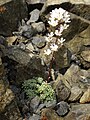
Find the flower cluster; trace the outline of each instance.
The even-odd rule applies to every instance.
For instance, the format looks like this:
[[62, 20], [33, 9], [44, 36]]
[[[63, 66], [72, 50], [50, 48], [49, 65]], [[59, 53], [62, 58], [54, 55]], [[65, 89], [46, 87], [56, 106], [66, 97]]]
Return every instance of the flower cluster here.
[[[64, 44], [62, 43], [66, 40], [62, 37], [60, 36], [62, 36], [62, 32], [69, 27], [69, 23], [72, 22], [70, 20], [70, 16], [67, 11], [61, 8], [57, 9], [56, 7], [54, 10], [53, 9], [51, 13], [50, 11], [50, 15], [48, 23], [49, 23], [51, 29], [46, 38], [47, 43], [48, 47], [48, 49], [44, 50], [45, 55], [49, 55], [53, 53], [53, 52], [58, 50], [58, 48], [59, 48]], [[54, 39], [55, 36], [56, 39]]]
[[48, 23], [52, 26], [54, 27], [58, 25], [60, 21], [61, 22], [65, 22], [65, 24], [70, 23], [70, 16], [67, 11], [63, 10], [65, 9], [59, 8], [58, 10], [56, 7], [54, 11], [53, 9], [51, 13], [50, 11], [50, 17]]

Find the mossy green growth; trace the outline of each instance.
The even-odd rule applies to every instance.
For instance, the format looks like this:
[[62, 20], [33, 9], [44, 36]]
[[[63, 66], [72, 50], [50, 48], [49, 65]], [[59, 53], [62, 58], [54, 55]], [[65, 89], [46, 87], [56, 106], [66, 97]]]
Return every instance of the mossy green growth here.
[[39, 77], [37, 78], [36, 76], [35, 78], [26, 80], [22, 85], [22, 87], [24, 90], [28, 98], [32, 99], [33, 98], [36, 96], [39, 96], [42, 102], [44, 102], [47, 101], [45, 102], [56, 100], [55, 93], [52, 87], [50, 86], [52, 85], [50, 85], [44, 81], [43, 82], [43, 78]]
[[51, 86], [52, 85], [47, 84], [49, 83], [43, 82], [42, 83], [38, 88], [38, 92], [40, 96], [41, 101], [51, 101], [55, 100], [55, 93]]

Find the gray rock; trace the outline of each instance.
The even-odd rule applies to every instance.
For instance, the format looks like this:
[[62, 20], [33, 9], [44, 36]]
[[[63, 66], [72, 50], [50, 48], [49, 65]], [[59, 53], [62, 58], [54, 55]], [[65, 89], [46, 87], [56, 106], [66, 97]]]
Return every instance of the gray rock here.
[[64, 46], [63, 46], [56, 52], [55, 53], [55, 57], [54, 55], [55, 59], [56, 60], [54, 60], [56, 64], [55, 67], [56, 65], [58, 69], [64, 68], [69, 66], [70, 64], [71, 54], [69, 50]]
[[31, 38], [32, 36], [36, 34], [36, 32], [34, 28], [30, 25], [24, 24], [26, 25], [21, 25], [18, 30], [19, 30], [19, 33], [25, 37], [27, 38]]
[[19, 43], [17, 46], [23, 50], [25, 50], [25, 46], [26, 47], [24, 43]]
[[23, 19], [22, 22], [19, 27], [18, 30], [18, 32], [13, 32], [14, 35], [20, 35], [21, 37], [21, 35], [25, 37], [30, 39], [30, 38], [38, 33], [41, 33], [45, 31], [45, 26], [43, 22], [33, 23], [31, 25], [28, 23], [26, 23]]
[[40, 114], [41, 110], [45, 107], [46, 107], [44, 103], [43, 103], [39, 105], [36, 111], [37, 114]]
[[54, 112], [56, 111], [51, 108], [44, 108], [43, 110], [42, 108], [41, 115], [41, 119], [44, 120], [42, 119], [47, 120], [62, 120], [64, 119], [56, 114], [58, 113]]
[[82, 51], [81, 53], [81, 57], [86, 61], [90, 63], [90, 50], [85, 50], [87, 51]]
[[68, 115], [66, 116], [65, 116], [64, 120], [89, 120], [90, 118], [90, 105], [88, 104], [76, 104], [78, 105], [73, 105], [72, 104], [71, 109]]
[[71, 89], [71, 93], [69, 98], [70, 99], [68, 100], [73, 102], [74, 101], [78, 101], [82, 95], [83, 93], [82, 89], [81, 89], [77, 86], [73, 86]]
[[79, 79], [81, 79], [81, 78], [79, 73], [80, 69], [78, 65], [72, 64], [69, 69], [68, 69], [64, 75], [63, 81], [66, 86], [71, 89], [71, 87], [76, 85], [77, 87], [79, 83]]
[[[30, 56], [30, 60], [28, 54], [27, 56], [23, 54], [21, 53], [23, 52], [19, 53], [23, 55], [22, 56], [18, 54], [19, 58], [17, 60], [17, 56], [16, 59], [11, 57], [11, 61], [13, 62], [11, 67], [10, 68], [10, 72], [8, 73], [10, 76], [10, 80], [12, 80], [12, 83], [16, 85], [16, 84], [19, 85], [25, 80], [29, 79], [33, 77], [41, 77], [46, 78], [45, 73], [45, 67], [41, 65], [41, 61], [40, 58], [34, 56], [31, 58]], [[16, 60], [16, 62], [18, 62], [16, 65], [14, 64]], [[25, 60], [24, 58], [25, 56]], [[14, 59], [14, 63], [13, 61]]]
[[27, 24], [29, 24], [33, 22], [36, 22], [39, 18], [40, 11], [38, 9], [34, 9], [33, 11], [29, 13], [31, 15], [29, 21], [28, 19]]
[[[89, 77], [83, 76], [81, 76], [80, 82], [86, 85], [86, 86], [90, 86], [90, 77], [88, 76]], [[90, 73], [89, 72], [89, 74], [90, 74]]]
[[40, 120], [41, 117], [38, 115], [36, 114], [32, 114], [34, 115], [30, 117], [29, 120]]
[[53, 107], [51, 108], [55, 107], [56, 103], [56, 100], [52, 100], [54, 101], [49, 101], [44, 103], [46, 107]]
[[67, 99], [68, 99], [68, 98], [70, 94], [70, 89], [69, 89], [64, 85], [66, 84], [62, 84], [64, 83], [60, 80], [56, 86], [55, 89], [57, 97], [57, 100], [58, 102], [63, 101]]
[[34, 50], [34, 45], [33, 47], [32, 43], [27, 43], [26, 45], [26, 49], [29, 51], [33, 52]]
[[16, 86], [14, 85], [10, 85], [10, 87], [14, 94], [19, 94], [20, 93], [20, 89]]
[[45, 46], [46, 42], [44, 37], [42, 36], [35, 36], [37, 37], [33, 37], [32, 43], [35, 45], [39, 48], [43, 48]]
[[80, 61], [84, 68], [88, 68], [86, 69], [90, 68], [90, 49], [87, 49], [90, 47], [86, 47], [86, 50], [82, 50], [80, 54], [79, 53], [78, 57], [80, 60]]
[[43, 22], [40, 22], [36, 23], [32, 23], [31, 26], [39, 33], [41, 33], [45, 31], [45, 24]]
[[11, 36], [13, 31], [15, 31], [16, 30], [18, 26], [18, 22], [22, 19], [26, 17], [27, 17], [27, 7], [25, 1], [21, 0], [14, 0], [16, 1], [10, 0], [0, 0], [0, 8], [1, 6], [3, 10], [0, 12], [0, 34], [5, 36], [9, 36], [10, 35]]
[[30, 106], [35, 112], [40, 102], [40, 99], [37, 95], [36, 97], [32, 99], [30, 103]]
[[2, 36], [0, 36], [0, 44], [4, 44], [4, 46], [6, 42], [6, 38]]
[[68, 47], [72, 54], [77, 54], [81, 51], [81, 47], [85, 45], [85, 46], [89, 46], [90, 44], [90, 38], [89, 40], [90, 36], [90, 25], [89, 27], [79, 34], [77, 35], [72, 39], [66, 43], [67, 48]]
[[8, 52], [7, 56], [11, 59], [12, 59], [20, 64], [23, 64], [24, 66], [28, 64], [31, 58], [27, 52], [23, 51], [24, 50], [17, 48], [19, 47], [14, 48], [16, 47], [12, 47], [8, 49]]
[[[89, 81], [88, 77], [89, 79], [90, 74], [90, 70], [79, 69], [81, 68], [77, 65], [73, 64], [72, 64], [69, 69], [68, 69], [64, 75], [63, 80], [64, 84], [70, 89], [73, 87], [77, 86], [78, 87], [83, 90], [85, 89], [90, 85]], [[84, 81], [85, 79], [86, 83]]]
[[62, 101], [57, 104], [58, 106], [58, 108], [56, 112], [59, 114], [57, 115], [63, 116], [69, 112], [69, 107], [68, 103], [67, 103], [63, 101]]
[[90, 88], [88, 88], [82, 96], [80, 100], [80, 103], [89, 103], [90, 101]]
[[22, 109], [23, 114], [28, 113], [29, 109], [30, 108], [26, 105], [24, 105]]

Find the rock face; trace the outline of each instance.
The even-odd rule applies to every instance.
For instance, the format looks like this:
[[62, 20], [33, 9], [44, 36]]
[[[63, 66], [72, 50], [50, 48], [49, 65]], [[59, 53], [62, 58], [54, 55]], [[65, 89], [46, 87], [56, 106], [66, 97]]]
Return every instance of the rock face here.
[[0, 6], [11, 1], [12, 0], [0, 0]]
[[83, 95], [80, 100], [80, 103], [85, 103], [90, 102], [90, 88], [88, 88], [88, 89]]
[[70, 112], [65, 118], [65, 120], [77, 120], [75, 119], [82, 120], [89, 120], [90, 118], [90, 111], [89, 113], [90, 109], [90, 106], [87, 104], [81, 104], [79, 105], [73, 105]]
[[7, 106], [4, 111], [0, 113], [0, 120], [13, 120], [11, 119], [16, 120], [22, 120], [22, 117], [18, 108], [16, 102], [11, 102], [10, 105]]
[[78, 73], [80, 69], [79, 68], [77, 65], [72, 64], [71, 66], [66, 72], [64, 76], [64, 80], [63, 81], [68, 88], [70, 88], [76, 84], [77, 84], [79, 78], [79, 74]]
[[24, 18], [27, 17], [27, 10], [26, 6], [25, 1], [21, 0], [14, 0], [16, 1], [10, 0], [0, 0], [0, 6], [2, 10], [0, 12], [0, 34], [5, 36], [12, 35], [12, 32], [16, 30], [18, 26], [19, 21]]
[[[12, 61], [13, 63], [12, 67], [10, 64], [12, 63], [7, 64], [11, 66], [9, 69], [10, 69], [9, 76], [11, 81], [15, 83], [13, 84], [21, 84], [22, 81], [23, 83], [23, 81], [33, 77], [34, 75], [34, 77], [37, 76], [45, 77], [45, 70], [44, 66], [41, 65], [41, 61], [40, 58], [35, 57], [35, 56], [31, 58], [29, 55], [29, 53], [19, 49], [19, 52], [18, 49], [15, 50], [11, 52], [10, 56], [7, 56], [11, 59], [15, 61]], [[22, 77], [21, 75], [22, 73]]]
[[1, 80], [1, 73], [0, 75], [0, 120], [13, 120], [11, 119], [16, 120], [22, 120], [22, 118], [19, 110], [16, 103], [15, 97], [12, 91], [9, 87], [9, 82], [5, 79], [2, 78]]
[[12, 48], [8, 49], [8, 56], [11, 60], [12, 59], [20, 64], [24, 65], [24, 66], [28, 64], [29, 63], [31, 58], [28, 53], [20, 49], [16, 48]]
[[84, 30], [84, 31], [77, 35], [72, 39], [66, 43], [66, 47], [68, 47], [72, 54], [76, 55], [77, 59], [76, 57], [77, 60], [74, 60], [79, 63], [79, 62], [84, 66], [82, 67], [89, 68], [90, 66], [90, 47], [89, 49], [90, 42], [90, 38], [89, 40], [90, 36], [90, 24], [87, 28], [87, 29]]
[[69, 98], [69, 101], [78, 101], [80, 98], [83, 92], [82, 91], [79, 87], [75, 86], [71, 88], [71, 94]]
[[81, 47], [84, 46], [89, 46], [90, 44], [90, 38], [89, 40], [90, 36], [90, 26], [88, 26], [88, 28], [84, 30], [84, 31], [77, 35], [71, 40], [66, 43], [66, 45], [73, 54], [79, 54], [77, 53], [81, 51]]
[[50, 5], [61, 4], [65, 2], [69, 2], [73, 4], [90, 4], [90, 1], [88, 0], [83, 0], [85, 1], [81, 0], [77, 0], [79, 1], [73, 0], [26, 0], [28, 4], [42, 3], [48, 2], [47, 3], [47, 5]]
[[[11, 90], [7, 88], [5, 93], [3, 93], [0, 97], [0, 102], [1, 100], [0, 105], [0, 112], [4, 110], [7, 105], [9, 105], [14, 98], [14, 96]], [[3, 85], [0, 84], [1, 86], [1, 92], [2, 92], [5, 90], [5, 86], [3, 89]]]
[[[81, 88], [84, 88], [86, 86], [84, 85], [86, 83], [80, 81], [83, 81], [84, 79], [87, 79], [89, 77], [89, 75], [90, 74], [89, 71], [86, 71], [86, 70], [80, 69], [80, 67], [78, 65], [75, 65], [73, 64], [71, 66], [66, 72], [64, 76], [64, 79], [63, 79], [64, 84], [69, 88], [71, 88], [75, 86], [79, 86], [80, 84]], [[87, 81], [88, 82], [88, 81]], [[80, 88], [80, 87], [79, 88]]]
[[42, 110], [41, 116], [41, 120], [63, 120], [63, 118], [59, 117], [55, 112], [53, 109], [46, 108]]
[[90, 62], [90, 50], [86, 50], [88, 51], [83, 51], [81, 52], [81, 56], [85, 61]]

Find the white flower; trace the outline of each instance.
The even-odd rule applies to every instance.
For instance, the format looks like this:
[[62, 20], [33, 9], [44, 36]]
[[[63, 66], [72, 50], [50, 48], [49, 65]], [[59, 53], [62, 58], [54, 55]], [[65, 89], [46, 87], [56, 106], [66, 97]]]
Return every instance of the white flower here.
[[63, 25], [64, 29], [66, 29], [70, 26], [67, 24], [65, 24]]
[[45, 39], [47, 42], [51, 42], [52, 41], [52, 37], [45, 37]]
[[70, 16], [66, 10], [63, 15], [65, 19], [66, 18], [70, 18]]
[[55, 8], [55, 10], [52, 10], [50, 17], [54, 19], [55, 21], [55, 19], [59, 20], [63, 18], [63, 13], [66, 11], [61, 8], [59, 9]]
[[65, 10], [61, 8], [59, 8], [59, 10], [60, 14], [64, 14], [65, 12]]
[[51, 13], [50, 11], [50, 17], [54, 19], [55, 21], [55, 19], [59, 20], [63, 18], [63, 14], [65, 13], [65, 10], [61, 8], [57, 9], [56, 7], [54, 10], [53, 9]]
[[53, 34], [55, 33], [52, 32], [48, 33], [46, 37], [45, 36], [45, 40], [48, 42], [51, 42], [53, 38], [51, 38], [55, 35]]
[[47, 22], [49, 23], [49, 24], [54, 27], [58, 25], [58, 20], [51, 19], [53, 20]]
[[63, 19], [65, 22], [66, 23], [70, 23], [70, 21], [71, 23], [70, 18], [65, 18], [67, 17], [63, 18]]
[[61, 33], [62, 33], [64, 29], [65, 29], [63, 25], [61, 24], [59, 29]]
[[51, 54], [51, 50], [49, 49], [45, 50], [44, 49], [44, 54], [49, 55]]
[[63, 45], [63, 43], [65, 40], [62, 36], [61, 39], [58, 39], [57, 43]]
[[66, 27], [67, 26], [61, 25], [60, 26], [57, 31], [56, 29], [55, 32], [56, 37], [57, 36], [61, 36], [63, 34], [61, 34]]
[[49, 34], [48, 32], [48, 37], [53, 37], [54, 35], [53, 31], [52, 33], [51, 31]]
[[53, 9], [51, 13], [50, 11], [50, 17], [48, 23], [52, 26], [54, 27], [58, 25], [59, 21], [62, 21], [66, 23], [70, 23], [71, 21], [70, 20], [70, 16], [67, 11], [61, 8], [57, 9], [56, 7], [54, 10]]
[[57, 51], [58, 47], [58, 45], [57, 45], [54, 43], [53, 45], [52, 43], [50, 47], [52, 51]]
[[60, 31], [59, 30], [55, 30], [55, 35], [57, 36], [61, 36], [62, 35]]

